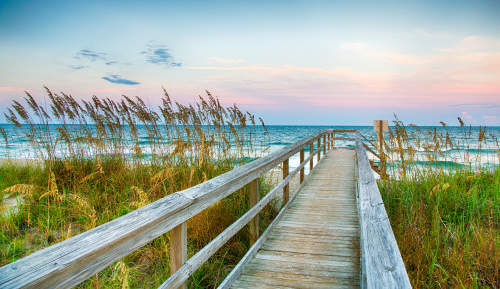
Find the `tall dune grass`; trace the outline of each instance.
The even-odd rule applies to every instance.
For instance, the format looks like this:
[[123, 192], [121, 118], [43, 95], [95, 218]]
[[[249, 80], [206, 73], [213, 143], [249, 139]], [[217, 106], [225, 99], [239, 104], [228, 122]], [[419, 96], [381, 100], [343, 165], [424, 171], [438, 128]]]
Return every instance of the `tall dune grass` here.
[[[486, 161], [491, 162], [500, 157], [498, 141], [486, 128], [480, 128], [477, 134], [459, 118], [460, 130], [463, 137], [460, 141], [452, 139], [445, 123], [441, 123], [441, 128], [420, 128], [414, 125], [407, 126], [396, 118], [394, 125], [389, 132], [389, 138], [385, 147], [391, 163], [390, 170], [392, 177], [389, 181], [379, 180], [379, 186], [401, 253], [414, 288], [500, 288], [500, 170], [497, 165], [492, 165], [472, 156], [487, 148], [493, 154]], [[465, 165], [458, 165], [446, 153], [454, 149]]]
[[[48, 105], [41, 105], [28, 92], [22, 101], [15, 100], [5, 116], [17, 129], [17, 133], [26, 137], [37, 152], [38, 161], [22, 166], [13, 162], [5, 162], [0, 168], [0, 201], [17, 198], [19, 203], [16, 208], [4, 209], [0, 217], [0, 265], [14, 261], [42, 248], [46, 247], [116, 218], [171, 193], [190, 187], [230, 170], [254, 155], [256, 142], [255, 131], [259, 125], [265, 127], [264, 121], [247, 112], [241, 111], [236, 105], [225, 107], [207, 91], [206, 97], [199, 97], [195, 103], [187, 105], [173, 101], [165, 91], [160, 106], [155, 108], [149, 106], [139, 97], [132, 98], [124, 96], [120, 101], [95, 97], [88, 101], [79, 101], [65, 93], [56, 94], [47, 89]], [[81, 285], [86, 288], [101, 288], [105, 287], [134, 288], [156, 287], [168, 278], [168, 233], [129, 255]], [[196, 252], [248, 210], [246, 187], [192, 218], [188, 223], [189, 254]], [[249, 245], [248, 232], [244, 230], [223, 247], [216, 255], [193, 275], [190, 282], [192, 288], [213, 288], [226, 274], [230, 265], [234, 265], [246, 251]], [[270, 205], [261, 215], [263, 225], [267, 224], [274, 213]], [[261, 181], [261, 193], [265, 193], [267, 185]], [[9, 137], [3, 130], [2, 134], [7, 144]]]

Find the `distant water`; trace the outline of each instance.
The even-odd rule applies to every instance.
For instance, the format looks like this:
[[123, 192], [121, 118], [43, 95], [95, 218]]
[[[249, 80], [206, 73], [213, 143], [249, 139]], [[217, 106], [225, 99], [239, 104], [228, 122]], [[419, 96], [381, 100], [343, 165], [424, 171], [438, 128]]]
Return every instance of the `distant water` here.
[[[494, 139], [500, 139], [500, 127], [487, 127], [486, 132], [486, 142], [478, 142], [479, 127], [464, 128], [460, 127], [448, 127], [444, 128], [440, 127], [429, 127], [407, 128], [409, 135], [416, 132], [430, 140], [433, 137], [425, 132], [432, 132], [436, 128], [437, 132], [444, 134], [448, 133], [454, 147], [441, 155], [436, 155], [436, 159], [443, 164], [454, 166], [468, 165], [499, 166], [498, 153], [498, 145]], [[372, 126], [267, 126], [267, 131], [259, 127], [253, 136], [257, 155], [262, 155], [262, 150], [266, 153], [272, 152], [291, 144], [325, 129], [356, 129], [370, 139], [375, 139], [376, 135]], [[17, 132], [14, 126], [9, 124], [0, 124], [7, 132], [9, 144], [7, 149], [4, 139], [0, 135], [0, 158], [21, 158], [34, 159], [38, 158], [37, 152], [25, 136]], [[149, 149], [146, 129], [139, 127], [138, 133], [141, 146], [146, 155]], [[290, 167], [294, 169], [299, 163], [298, 154], [290, 159]], [[336, 146], [353, 146], [355, 142], [349, 141], [336, 141]], [[424, 154], [429, 153], [422, 150], [418, 152], [422, 165], [426, 165]], [[338, 133], [337, 137], [352, 137], [353, 134]], [[57, 126], [53, 126], [54, 133]], [[65, 150], [63, 145], [60, 150]], [[434, 161], [434, 165], [439, 164]]]

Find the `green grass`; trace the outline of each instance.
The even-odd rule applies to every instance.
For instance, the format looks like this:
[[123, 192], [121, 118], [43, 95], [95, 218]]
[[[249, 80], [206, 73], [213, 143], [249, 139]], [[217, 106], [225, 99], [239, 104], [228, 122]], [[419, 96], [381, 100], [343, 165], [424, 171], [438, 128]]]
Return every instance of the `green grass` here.
[[[234, 161], [205, 162], [202, 166], [190, 166], [183, 164], [168, 168], [171, 172], [160, 185], [152, 180], [164, 168], [152, 165], [131, 166], [125, 162], [115, 159], [104, 159], [98, 163], [90, 161], [56, 161], [52, 170], [36, 165], [22, 166], [7, 163], [0, 166], [0, 192], [13, 185], [24, 183], [34, 185], [36, 189], [24, 194], [18, 213], [0, 217], [0, 266], [8, 263], [41, 249], [116, 218], [171, 193], [193, 186], [207, 179], [212, 178], [233, 168]], [[168, 258], [168, 233], [129, 255], [80, 286], [85, 288], [106, 287], [120, 287], [125, 283], [133, 288], [158, 286], [169, 277]], [[188, 251], [191, 256], [198, 251], [248, 210], [248, 199], [245, 187], [194, 217], [188, 223]], [[248, 229], [244, 229], [193, 275], [190, 282], [190, 288], [206, 288], [215, 287], [246, 252], [249, 247]], [[271, 221], [275, 213], [269, 205], [261, 214], [262, 230]], [[54, 174], [58, 192], [56, 197], [46, 194], [51, 172]], [[84, 182], [78, 181], [98, 170], [102, 165], [102, 175], [96, 175]], [[261, 194], [265, 194], [271, 187], [261, 180]], [[80, 201], [71, 196], [77, 195]]]
[[500, 288], [500, 282], [500, 170], [498, 166], [494, 171], [474, 171], [460, 170], [447, 173], [427, 171], [404, 180], [378, 181], [381, 192], [401, 253], [414, 288]]
[[[170, 194], [193, 186], [230, 170], [253, 158], [257, 123], [254, 115], [235, 106], [225, 107], [208, 92], [205, 98], [200, 96], [195, 103], [186, 105], [175, 101], [165, 92], [158, 107], [148, 106], [138, 97], [115, 100], [93, 97], [90, 101], [79, 100], [65, 93], [56, 94], [47, 89], [48, 101], [41, 105], [28, 93], [20, 102], [14, 101], [5, 115], [6, 119], [17, 128], [15, 132], [0, 129], [2, 147], [22, 136], [30, 142], [32, 151], [38, 154], [38, 160], [23, 165], [4, 163], [0, 166], [0, 199], [16, 197], [21, 200], [17, 209], [6, 215], [6, 208], [0, 210], [0, 265], [10, 263], [34, 252], [110, 221]], [[82, 284], [81, 288], [140, 288], [157, 287], [169, 277], [169, 236], [165, 234], [123, 258]], [[248, 210], [247, 188], [243, 188], [188, 220], [188, 256], [196, 253]], [[246, 228], [235, 236], [193, 275], [189, 282], [191, 288], [211, 288], [216, 286], [245, 253], [249, 246], [249, 235]], [[273, 206], [267, 206], [261, 213], [262, 231], [275, 215]], [[269, 191], [269, 186], [261, 179], [261, 195]], [[259, 119], [264, 131], [266, 125]], [[5, 207], [6, 201], [0, 203]]]

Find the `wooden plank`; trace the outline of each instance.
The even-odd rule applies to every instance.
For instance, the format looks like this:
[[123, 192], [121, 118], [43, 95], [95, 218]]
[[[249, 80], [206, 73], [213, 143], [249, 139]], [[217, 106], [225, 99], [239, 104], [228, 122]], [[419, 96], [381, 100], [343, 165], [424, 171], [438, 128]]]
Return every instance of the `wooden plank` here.
[[[249, 207], [254, 207], [257, 203], [259, 199], [258, 179], [255, 180], [249, 183], [248, 191], [249, 197]], [[259, 237], [259, 214], [250, 221], [249, 225], [250, 245], [253, 245], [255, 242]]]
[[360, 241], [361, 246], [362, 282], [361, 281], [362, 288], [412, 288], [395, 238], [376, 182], [368, 160], [366, 152], [359, 138], [356, 142], [356, 149], [358, 169], [357, 172], [358, 176], [357, 185], [359, 199], [358, 202], [358, 212], [360, 217], [361, 235]]
[[[275, 197], [278, 192], [282, 190], [307, 162], [309, 160], [305, 160], [287, 176], [275, 187], [262, 198], [255, 206], [251, 208], [241, 217], [227, 228], [192, 257], [182, 266], [167, 280], [157, 288], [175, 288], [183, 283], [207, 260], [242, 228], [248, 223]], [[290, 203], [286, 202], [282, 211], [287, 208]], [[313, 158], [312, 154], [309, 158]]]
[[[170, 231], [170, 246], [169, 250], [170, 252], [169, 256], [170, 274], [172, 275], [185, 263], [187, 255], [187, 226], [185, 222]], [[177, 288], [187, 288], [185, 283]]]
[[383, 132], [388, 130], [389, 129], [388, 124], [388, 120], [374, 120], [373, 123], [374, 131], [378, 133], [381, 131]]
[[[296, 191], [292, 195], [291, 201], [285, 204], [280, 211], [276, 217], [268, 226], [262, 235], [251, 247], [248, 251], [218, 287], [219, 289], [223, 289], [228, 288], [235, 282], [240, 275], [244, 267], [255, 255], [261, 247], [263, 243], [267, 240], [267, 237], [276, 224], [280, 221], [285, 212], [292, 203], [292, 202], [306, 183], [300, 184]], [[302, 162], [297, 169], [292, 172], [292, 177], [295, 171], [304, 167], [307, 162], [314, 157], [314, 154], [310, 154], [307, 159]]]
[[[283, 179], [287, 177], [289, 173], [289, 160], [287, 159], [283, 162], [282, 167], [282, 173]], [[287, 183], [283, 189], [283, 205], [287, 203], [289, 199], [289, 186]]]
[[[299, 183], [302, 184], [304, 180], [304, 168], [301, 168], [300, 172], [300, 176]], [[300, 152], [300, 163], [304, 162], [304, 150], [303, 148]]]
[[[245, 265], [238, 264], [238, 278], [231, 272], [231, 282], [224, 281], [224, 288], [248, 288], [252, 282], [272, 286], [300, 288], [354, 288], [359, 287], [360, 278], [359, 239], [359, 225], [357, 214], [354, 184], [354, 153], [340, 150], [335, 150], [325, 155], [314, 169], [302, 188], [293, 200], [289, 202], [289, 207], [280, 218], [279, 222], [275, 223], [266, 230], [270, 230], [262, 246]], [[326, 176], [338, 163], [352, 163], [337, 173], [341, 178], [330, 180], [326, 177], [316, 178], [316, 174]], [[341, 191], [336, 190], [331, 187], [342, 187]]]
[[319, 162], [321, 158], [321, 137], [318, 137], [317, 142], [317, 148], [318, 152], [317, 157], [317, 161]]
[[355, 269], [359, 272], [359, 262], [351, 262], [353, 261], [351, 257], [342, 258], [338, 256], [323, 255], [313, 254], [297, 253], [293, 252], [285, 252], [264, 250], [260, 250], [255, 257], [257, 259], [266, 260], [287, 261], [285, 262], [296, 263], [318, 265], [333, 267], [344, 267], [348, 268]]
[[[309, 162], [309, 169], [310, 175], [313, 169], [313, 158], [311, 158]], [[309, 150], [311, 156], [313, 153], [313, 142], [311, 142], [310, 145]]]
[[327, 150], [326, 145], [327, 141], [326, 143], [326, 134], [323, 134], [323, 154], [326, 155]]

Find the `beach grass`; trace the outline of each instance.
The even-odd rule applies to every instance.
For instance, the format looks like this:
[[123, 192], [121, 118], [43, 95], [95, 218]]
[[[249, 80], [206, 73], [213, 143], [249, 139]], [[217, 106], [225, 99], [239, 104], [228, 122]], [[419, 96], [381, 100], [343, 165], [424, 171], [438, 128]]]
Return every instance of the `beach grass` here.
[[499, 288], [500, 282], [500, 206], [500, 169], [476, 171], [464, 170], [449, 172], [438, 172], [432, 171], [422, 176], [402, 180], [380, 181], [379, 184], [386, 209], [404, 261], [412, 283], [415, 288]]
[[[236, 105], [225, 107], [209, 93], [190, 106], [175, 102], [165, 93], [160, 107], [154, 108], [146, 105], [142, 99], [125, 97], [119, 101], [94, 97], [89, 101], [78, 102], [70, 95], [53, 93], [47, 89], [49, 105], [41, 107], [29, 93], [22, 102], [15, 101], [5, 116], [17, 128], [16, 132], [30, 141], [33, 150], [37, 151], [37, 160], [29, 161], [6, 160], [0, 166], [0, 198], [3, 208], [0, 217], [0, 265], [7, 264], [39, 250], [110, 221], [172, 193], [188, 188], [226, 172], [255, 157], [253, 146], [259, 141], [254, 139], [256, 126], [266, 127], [262, 120], [257, 124], [253, 114], [240, 110]], [[123, 258], [79, 286], [83, 288], [142, 288], [157, 287], [169, 277], [169, 235], [165, 234]], [[188, 220], [188, 257], [198, 251], [248, 210], [248, 199], [246, 186]], [[249, 248], [249, 233], [246, 228], [235, 236], [191, 277], [189, 283], [189, 288], [210, 288], [218, 285]], [[275, 215], [275, 207], [270, 205], [260, 213], [262, 231]], [[264, 195], [271, 188], [266, 180], [260, 178], [260, 193]], [[6, 145], [12, 136], [2, 132]]]
[[[29, 93], [22, 101], [15, 101], [4, 116], [17, 128], [16, 133], [29, 141], [38, 158], [31, 161], [6, 160], [0, 164], [0, 248], [0, 266], [12, 262], [41, 249], [103, 224], [172, 193], [188, 188], [228, 171], [256, 157], [254, 146], [266, 144], [266, 139], [256, 139], [255, 127], [265, 128], [264, 122], [234, 106], [224, 107], [209, 93], [192, 104], [183, 104], [173, 101], [165, 91], [160, 107], [147, 106], [142, 99], [125, 97], [118, 101], [94, 97], [87, 101], [79, 101], [65, 93], [56, 94], [47, 89], [48, 104], [41, 107]], [[378, 182], [390, 220], [412, 283], [415, 288], [499, 288], [499, 209], [500, 175], [498, 167], [483, 167], [475, 161], [469, 165], [455, 165], [454, 159], [446, 159], [448, 150], [458, 150], [464, 160], [469, 155], [468, 148], [477, 149], [477, 145], [458, 143], [446, 133], [446, 124], [442, 123], [443, 130], [421, 129], [413, 125], [405, 125], [396, 118], [385, 147], [389, 163], [390, 180]], [[157, 287], [169, 277], [169, 235], [165, 234], [120, 260], [80, 285], [81, 288], [142, 288]], [[188, 220], [188, 256], [192, 256], [248, 210], [248, 195], [245, 187]], [[249, 233], [245, 227], [191, 276], [189, 288], [215, 288], [249, 248]], [[489, 141], [499, 142], [483, 127], [475, 137], [459, 118], [465, 139], [474, 140], [480, 149]], [[268, 205], [261, 214], [261, 230], [265, 229], [276, 214], [275, 205]], [[270, 190], [272, 182], [261, 177], [259, 185], [262, 196]], [[5, 145], [14, 137], [1, 129]]]
[[[455, 149], [459, 145], [449, 137], [447, 130], [420, 129], [413, 125], [411, 130], [396, 118], [395, 125], [390, 131], [386, 150], [392, 162], [391, 180], [379, 180], [379, 187], [396, 238], [412, 284], [416, 288], [500, 288], [500, 169], [474, 159], [460, 166], [450, 166], [446, 159], [446, 150]], [[490, 143], [496, 144], [497, 157], [500, 158], [497, 139], [492, 135], [488, 135], [486, 128], [480, 128], [477, 135], [472, 135], [472, 130], [459, 118], [460, 127], [464, 136], [460, 145], [463, 160], [470, 154], [469, 149], [473, 149], [479, 152], [485, 146], [488, 136]], [[424, 147], [424, 153], [416, 153]], [[445, 129], [447, 124], [441, 123]], [[426, 166], [421, 165], [426, 160]]]

